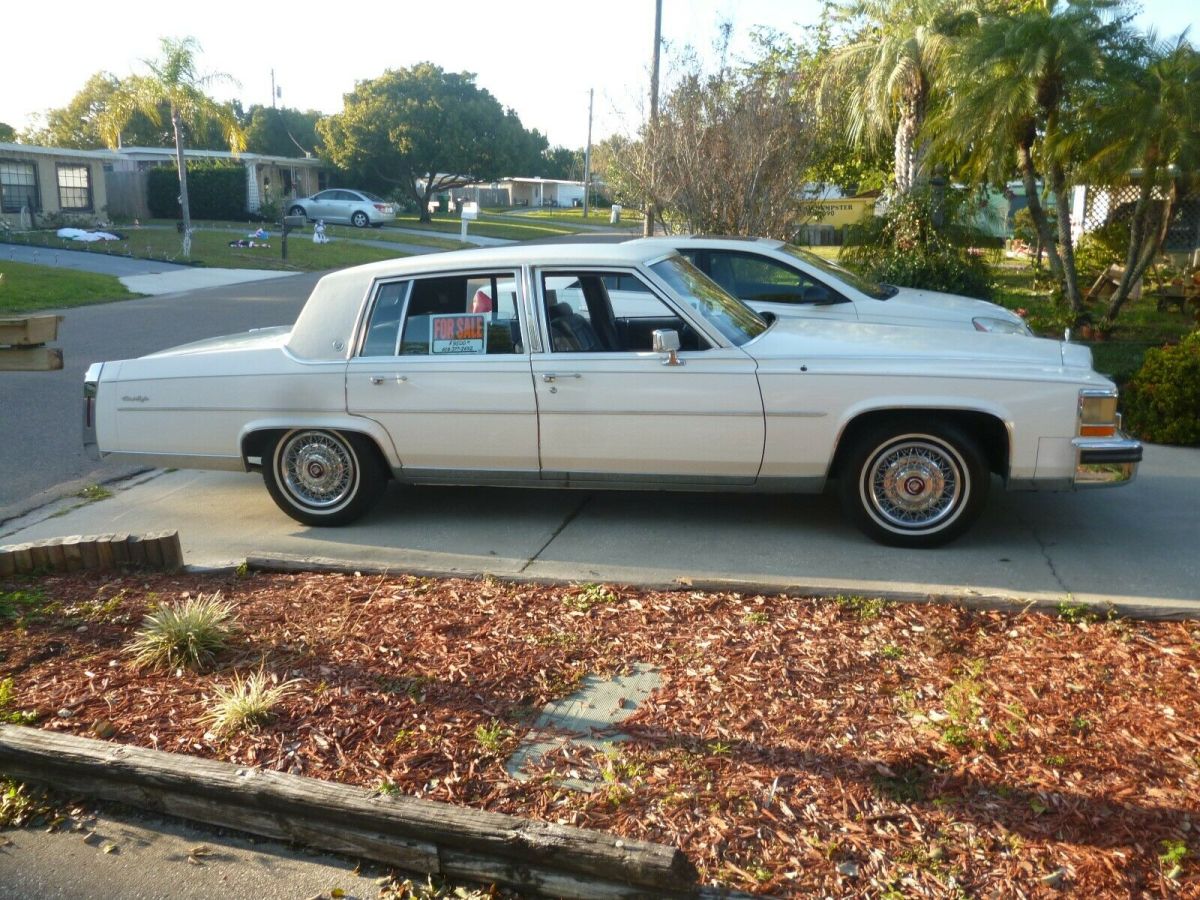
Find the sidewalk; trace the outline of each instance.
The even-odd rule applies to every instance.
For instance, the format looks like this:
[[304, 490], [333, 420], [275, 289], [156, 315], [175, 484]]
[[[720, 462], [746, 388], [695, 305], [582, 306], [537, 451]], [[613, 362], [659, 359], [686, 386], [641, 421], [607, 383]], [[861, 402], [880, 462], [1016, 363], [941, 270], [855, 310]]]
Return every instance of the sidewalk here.
[[102, 251], [68, 250], [12, 244], [0, 244], [0, 258], [22, 263], [79, 270], [117, 277], [128, 290], [145, 295], [160, 295], [290, 276], [298, 273], [288, 271], [197, 267], [109, 254]]

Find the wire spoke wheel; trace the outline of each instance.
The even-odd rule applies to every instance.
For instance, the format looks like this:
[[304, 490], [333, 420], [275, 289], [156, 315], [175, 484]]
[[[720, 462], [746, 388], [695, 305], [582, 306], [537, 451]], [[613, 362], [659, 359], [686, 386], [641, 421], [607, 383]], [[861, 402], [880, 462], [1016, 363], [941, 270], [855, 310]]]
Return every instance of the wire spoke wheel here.
[[852, 521], [872, 539], [889, 545], [913, 548], [939, 546], [962, 534], [978, 516], [986, 499], [989, 465], [975, 438], [949, 423], [928, 422], [919, 430], [906, 430], [902, 423], [883, 423], [851, 440], [841, 477], [842, 502]]
[[302, 432], [291, 437], [283, 446], [278, 458], [280, 480], [284, 488], [302, 505], [315, 509], [335, 508], [346, 501], [357, 487], [358, 469], [353, 452], [343, 441], [326, 432]]
[[954, 513], [959, 504], [964, 487], [962, 474], [964, 466], [961, 460], [946, 448], [924, 441], [912, 441], [886, 449], [875, 458], [868, 475], [869, 483], [863, 484], [876, 515], [897, 528], [922, 529], [934, 526]]
[[265, 484], [273, 500], [287, 515], [306, 525], [331, 526], [348, 524], [361, 517], [383, 494], [390, 473], [375, 444], [361, 434], [319, 429], [299, 429], [281, 434], [272, 445], [269, 465], [264, 458], [262, 471]]

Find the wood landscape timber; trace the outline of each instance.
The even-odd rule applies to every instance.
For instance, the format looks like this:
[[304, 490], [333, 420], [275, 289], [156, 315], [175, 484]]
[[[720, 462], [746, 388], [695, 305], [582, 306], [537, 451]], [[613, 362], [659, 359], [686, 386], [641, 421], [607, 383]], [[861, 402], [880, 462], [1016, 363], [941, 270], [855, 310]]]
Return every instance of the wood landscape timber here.
[[697, 893], [696, 872], [688, 858], [677, 848], [576, 828], [408, 797], [387, 796], [365, 789], [282, 773], [17, 726], [0, 726], [0, 768], [11, 777], [274, 838], [290, 839], [423, 872], [504, 884], [524, 890], [573, 897], [683, 896]]

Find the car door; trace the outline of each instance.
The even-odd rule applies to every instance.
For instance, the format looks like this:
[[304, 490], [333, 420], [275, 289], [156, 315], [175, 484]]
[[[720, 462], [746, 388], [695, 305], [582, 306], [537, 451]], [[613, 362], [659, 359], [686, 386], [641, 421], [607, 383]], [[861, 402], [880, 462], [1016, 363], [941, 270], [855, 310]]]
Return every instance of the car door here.
[[[681, 312], [655, 293], [637, 273], [608, 269], [543, 269], [534, 273], [544, 347], [531, 358], [537, 394], [542, 480], [583, 483], [613, 481], [704, 485], [754, 482], [761, 465], [764, 442], [763, 407], [752, 358], [735, 346], [719, 346]], [[675, 330], [682, 340], [677, 365], [664, 365], [664, 355], [650, 349], [655, 329]]]
[[538, 479], [537, 416], [517, 278], [512, 270], [429, 276], [377, 284], [357, 352], [347, 366], [346, 393], [348, 412], [378, 421], [391, 434], [406, 477], [415, 480], [479, 480], [480, 473], [493, 472], [500, 478]]
[[858, 320], [855, 304], [833, 287], [779, 260], [755, 253], [717, 249], [706, 249], [697, 251], [689, 250], [684, 253], [703, 271], [727, 291], [760, 312], [769, 312], [782, 316], [796, 316], [850, 320]]

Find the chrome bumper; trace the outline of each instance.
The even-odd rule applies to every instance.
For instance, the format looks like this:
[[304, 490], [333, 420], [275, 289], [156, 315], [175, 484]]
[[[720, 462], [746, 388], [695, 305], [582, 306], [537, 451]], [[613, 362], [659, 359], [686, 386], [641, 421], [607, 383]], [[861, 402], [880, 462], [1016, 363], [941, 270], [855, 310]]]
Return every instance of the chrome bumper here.
[[82, 440], [85, 452], [90, 459], [100, 460], [102, 456], [99, 450], [96, 433], [96, 397], [103, 363], [94, 363], [88, 367], [84, 380], [83, 404]]
[[1111, 438], [1093, 438], [1081, 437], [1071, 440], [1076, 452], [1074, 484], [1076, 488], [1103, 487], [1124, 485], [1133, 480], [1143, 455], [1143, 447], [1140, 441], [1122, 436]]

